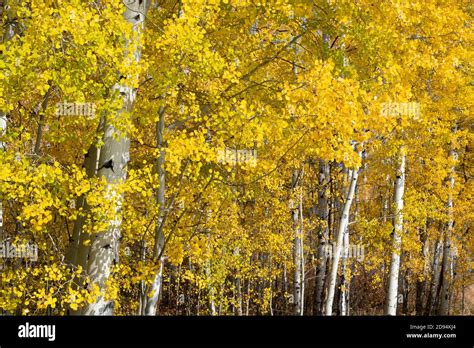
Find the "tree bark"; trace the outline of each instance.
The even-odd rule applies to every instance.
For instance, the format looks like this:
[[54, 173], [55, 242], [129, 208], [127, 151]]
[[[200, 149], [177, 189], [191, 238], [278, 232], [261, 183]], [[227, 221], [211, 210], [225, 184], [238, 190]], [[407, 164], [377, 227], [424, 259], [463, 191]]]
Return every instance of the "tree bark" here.
[[418, 279], [416, 285], [416, 298], [415, 309], [416, 315], [423, 315], [424, 309], [424, 302], [426, 283], [426, 277], [428, 266], [428, 252], [427, 229], [427, 222], [422, 231], [420, 231], [421, 236], [420, 236], [422, 244], [422, 252], [424, 260], [423, 276], [422, 280]]
[[400, 151], [401, 154], [398, 165], [396, 177], [394, 199], [395, 212], [392, 244], [393, 252], [392, 250], [390, 269], [385, 314], [388, 315], [396, 315], [398, 295], [398, 285], [400, 265], [401, 237], [403, 230], [403, 217], [404, 195], [405, 171], [405, 166], [406, 158], [403, 147]]
[[[73, 232], [68, 249], [66, 253], [66, 261], [70, 264], [80, 266], [85, 270], [87, 266], [87, 258], [89, 250], [86, 241], [90, 239], [90, 235], [83, 232], [83, 226], [85, 219], [83, 215], [79, 215], [76, 220], [73, 227]], [[95, 141], [91, 145], [86, 155], [85, 154], [84, 167], [88, 178], [92, 178], [97, 174], [98, 162], [100, 151], [100, 149], [96, 147]], [[89, 209], [84, 195], [83, 195], [77, 199], [75, 203], [75, 208], [78, 209], [82, 208], [83, 212], [87, 212]], [[102, 128], [102, 119], [98, 127], [98, 131]]]
[[339, 262], [341, 256], [343, 237], [349, 222], [350, 211], [357, 183], [359, 168], [356, 168], [351, 171], [350, 179], [351, 178], [350, 186], [346, 197], [338, 231], [335, 242], [335, 252], [332, 257], [332, 262], [329, 276], [327, 296], [325, 307], [325, 315], [332, 316], [332, 310], [336, 285]]
[[436, 306], [438, 302], [438, 298], [437, 293], [438, 285], [440, 281], [440, 259], [442, 254], [443, 248], [443, 241], [436, 241], [433, 252], [433, 262], [431, 268], [431, 274], [432, 274], [426, 307], [425, 308], [425, 315], [432, 315]]
[[343, 240], [343, 246], [342, 250], [343, 254], [342, 267], [341, 292], [340, 299], [340, 316], [344, 316], [348, 315], [348, 293], [349, 283], [350, 279], [347, 276], [347, 267], [349, 255], [349, 250], [350, 246], [349, 241], [349, 232], [348, 228], [345, 229]]
[[315, 306], [314, 311], [316, 315], [321, 315], [323, 311], [323, 298], [327, 264], [327, 258], [325, 252], [325, 247], [329, 241], [329, 212], [327, 192], [327, 188], [326, 186], [329, 180], [329, 165], [324, 161], [320, 161], [320, 169], [318, 187], [319, 185], [318, 194], [318, 217], [327, 224], [323, 227], [318, 235], [318, 242], [315, 289]]
[[[297, 315], [303, 315], [304, 301], [304, 285], [303, 287], [304, 279], [303, 254], [303, 238], [302, 223], [301, 219], [302, 215], [302, 197], [300, 192], [298, 203], [296, 207], [292, 207], [293, 220], [295, 228], [294, 251], [294, 263], [295, 267], [294, 274], [294, 290], [293, 288], [294, 312]], [[292, 183], [292, 188], [294, 189], [298, 186], [303, 174], [303, 170], [300, 171], [296, 170], [293, 172]]]
[[[453, 211], [453, 192], [455, 183], [455, 179], [454, 175], [455, 171], [454, 165], [451, 169], [451, 173], [449, 181], [449, 190], [447, 206], [448, 210], [448, 220], [447, 227], [444, 238], [443, 257], [441, 279], [441, 290], [438, 314], [441, 315], [448, 315], [450, 307], [450, 281], [451, 283], [453, 269], [452, 268], [452, 253], [451, 238], [454, 226]], [[454, 161], [458, 155], [452, 149], [450, 152], [450, 156]]]
[[[113, 302], [105, 299], [106, 286], [111, 272], [111, 267], [118, 262], [119, 240], [121, 236], [121, 221], [120, 214], [122, 198], [117, 191], [117, 185], [126, 179], [126, 167], [129, 160], [129, 149], [130, 143], [127, 134], [120, 133], [106, 118], [104, 129], [103, 145], [100, 152], [98, 176], [105, 178], [107, 185], [107, 194], [105, 198], [115, 201], [115, 217], [110, 221], [108, 229], [93, 236], [87, 263], [87, 273], [92, 284], [98, 285], [101, 293], [96, 300], [85, 307], [84, 314], [89, 315], [113, 315]], [[133, 30], [139, 33], [144, 21], [146, 12], [149, 6], [149, 1], [136, 1], [132, 2], [124, 1], [126, 8], [124, 15], [125, 19], [133, 25]], [[130, 112], [137, 92], [130, 86], [117, 84], [114, 88], [119, 91], [124, 101], [124, 107], [120, 112]], [[140, 52], [134, 52], [135, 60], [139, 61]]]
[[165, 117], [165, 108], [164, 106], [159, 109], [159, 119], [156, 127], [157, 143], [160, 153], [157, 163], [157, 170], [159, 181], [159, 187], [157, 191], [156, 200], [159, 209], [157, 222], [155, 232], [155, 236], [153, 256], [153, 261], [158, 263], [158, 269], [151, 287], [145, 291], [145, 297], [141, 300], [145, 303], [143, 315], [156, 315], [156, 304], [157, 304], [161, 294], [162, 279], [164, 263], [164, 254], [163, 254], [165, 242], [164, 232], [165, 208], [166, 178], [164, 165], [165, 161], [164, 135]]

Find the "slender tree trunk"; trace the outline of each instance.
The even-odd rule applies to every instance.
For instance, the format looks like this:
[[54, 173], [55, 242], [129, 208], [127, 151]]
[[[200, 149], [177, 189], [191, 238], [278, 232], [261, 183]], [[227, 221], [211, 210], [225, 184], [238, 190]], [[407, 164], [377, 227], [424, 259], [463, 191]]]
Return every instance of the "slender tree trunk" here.
[[432, 278], [431, 276], [430, 286], [425, 313], [427, 315], [432, 315], [436, 306], [438, 302], [438, 298], [437, 293], [438, 285], [440, 281], [440, 261], [443, 249], [443, 241], [436, 241], [433, 252], [433, 261], [431, 269]]
[[246, 293], [245, 310], [245, 315], [248, 316], [249, 316], [250, 308], [250, 295], [251, 281], [249, 278], [247, 281]]
[[[454, 225], [453, 212], [453, 193], [455, 182], [455, 178], [454, 176], [455, 170], [454, 165], [451, 169], [451, 175], [449, 181], [449, 192], [447, 205], [449, 218], [448, 219], [447, 228], [445, 232], [444, 239], [443, 256], [441, 278], [441, 290], [438, 314], [441, 315], [448, 315], [450, 307], [450, 283], [452, 279], [452, 257], [453, 259], [452, 253], [451, 238]], [[452, 149], [450, 152], [450, 157], [455, 161], [457, 154]]]
[[[152, 316], [156, 315], [156, 305], [160, 299], [162, 283], [164, 263], [165, 262], [164, 255], [165, 240], [164, 231], [165, 217], [166, 213], [165, 208], [166, 178], [166, 172], [164, 167], [165, 161], [165, 143], [164, 139], [165, 121], [165, 106], [161, 106], [158, 112], [159, 116], [159, 119], [156, 126], [157, 146], [159, 148], [160, 154], [157, 163], [157, 171], [159, 179], [159, 186], [156, 197], [159, 210], [155, 234], [154, 249], [153, 258], [154, 262], [158, 262], [159, 266], [153, 282], [150, 288], [145, 291], [146, 295], [142, 297], [142, 302], [146, 303], [144, 307], [144, 315], [148, 315]], [[178, 0], [178, 18], [183, 15], [182, 6], [182, 1]]]
[[447, 231], [444, 238], [444, 245], [442, 263], [442, 269], [440, 277], [441, 281], [440, 288], [439, 300], [438, 315], [449, 315], [450, 313], [451, 295], [450, 290], [453, 279], [453, 269], [454, 271], [453, 263], [452, 244], [451, 239]]
[[424, 302], [426, 283], [426, 278], [428, 267], [428, 252], [427, 229], [427, 222], [421, 232], [420, 231], [421, 236], [422, 248], [422, 252], [424, 260], [424, 265], [422, 279], [418, 279], [416, 285], [416, 298], [415, 309], [416, 315], [423, 315], [424, 309]]
[[330, 189], [328, 207], [329, 205], [328, 226], [328, 239], [326, 247], [328, 248], [327, 251], [331, 250], [331, 257], [325, 254], [326, 262], [326, 273], [324, 276], [324, 286], [322, 300], [322, 314], [325, 314], [326, 307], [328, 299], [328, 293], [330, 277], [331, 267], [333, 260], [332, 256], [334, 247], [335, 246], [334, 242], [336, 238], [337, 231], [336, 229], [337, 227], [335, 222], [336, 220], [336, 200], [335, 196], [336, 188], [334, 170], [332, 170], [333, 166], [329, 163], [329, 191]]
[[[212, 269], [211, 260], [206, 261], [206, 268], [205, 273], [206, 271], [206, 276], [209, 282], [208, 290], [209, 302], [209, 306], [210, 312], [212, 316], [215, 316], [217, 313], [215, 302], [215, 290], [213, 285], [211, 281]], [[208, 242], [208, 248], [210, 248], [210, 239]]]
[[[340, 315], [344, 316], [348, 315], [348, 290], [349, 286], [348, 267], [347, 268], [348, 263], [350, 243], [349, 229], [347, 227], [344, 232], [342, 252], [342, 270], [341, 275], [340, 302]], [[357, 203], [357, 186], [354, 194], [356, 203], [355, 206], [355, 211], [358, 208]], [[349, 181], [350, 186], [350, 176], [347, 170], [346, 172], [346, 177], [345, 181]], [[346, 196], [348, 194], [344, 188], [343, 192], [343, 196]], [[344, 184], [342, 188], [346, 187]]]
[[405, 171], [405, 167], [406, 157], [404, 153], [404, 149], [402, 148], [396, 175], [394, 199], [395, 212], [392, 245], [393, 251], [392, 251], [390, 268], [388, 289], [387, 294], [385, 314], [388, 315], [396, 315], [398, 295], [398, 285], [400, 265], [401, 241], [401, 237], [403, 230], [403, 217], [404, 195]]
[[157, 163], [157, 170], [159, 181], [159, 186], [156, 197], [157, 203], [159, 207], [158, 216], [155, 232], [155, 236], [153, 258], [154, 262], [159, 262], [159, 267], [152, 284], [145, 294], [146, 298], [142, 298], [145, 303], [143, 315], [156, 315], [156, 305], [160, 297], [162, 283], [162, 279], [164, 260], [163, 250], [165, 241], [164, 232], [165, 206], [166, 178], [164, 165], [165, 161], [164, 135], [165, 117], [165, 108], [161, 107], [159, 111], [159, 119], [157, 125], [157, 147], [159, 148], [160, 154]]
[[350, 184], [343, 210], [337, 235], [335, 239], [335, 252], [332, 256], [332, 262], [329, 275], [327, 297], [325, 307], [325, 315], [332, 316], [332, 311], [334, 299], [337, 277], [339, 262], [341, 255], [343, 238], [349, 222], [350, 211], [357, 183], [359, 167], [351, 170], [350, 180]]
[[[87, 264], [87, 273], [92, 284], [97, 285], [101, 291], [101, 295], [84, 309], [84, 315], [113, 315], [113, 302], [105, 299], [106, 286], [113, 264], [118, 263], [118, 257], [119, 241], [121, 234], [120, 226], [121, 222], [120, 214], [122, 198], [117, 191], [117, 185], [126, 179], [126, 167], [129, 160], [129, 149], [130, 143], [127, 134], [120, 133], [106, 118], [104, 129], [103, 145], [100, 152], [99, 168], [97, 175], [104, 178], [107, 183], [107, 199], [113, 200], [115, 213], [115, 218], [111, 220], [107, 229], [93, 236]], [[125, 19], [133, 25], [133, 30], [139, 32], [143, 24], [146, 12], [149, 6], [149, 1], [138, 1], [130, 3], [126, 1]], [[124, 100], [124, 107], [122, 112], [130, 112], [137, 92], [131, 87], [126, 85], [118, 85], [114, 87], [120, 92]], [[134, 52], [135, 60], [139, 61], [140, 52]]]
[[[237, 297], [236, 301], [237, 303], [236, 308], [236, 312], [237, 316], [242, 316], [243, 312], [242, 292], [241, 279], [240, 275], [237, 274], [235, 280], [236, 297]], [[235, 253], [238, 257], [240, 255], [240, 251], [238, 246], [235, 251]]]
[[343, 240], [343, 246], [342, 250], [343, 254], [342, 267], [341, 293], [340, 300], [340, 315], [344, 316], [348, 315], [348, 295], [349, 279], [347, 273], [348, 272], [347, 267], [349, 255], [349, 232], [348, 228], [345, 229]]
[[[304, 280], [303, 257], [303, 235], [301, 219], [302, 213], [302, 202], [301, 204], [302, 197], [299, 195], [299, 202], [294, 204], [297, 206], [293, 207], [293, 219], [295, 228], [294, 251], [294, 263], [295, 267], [294, 274], [294, 289], [293, 293], [294, 307], [294, 311], [296, 315], [303, 315], [304, 302], [303, 290], [304, 292], [303, 284]], [[303, 171], [294, 170], [292, 181], [292, 188], [296, 189], [303, 174]]]
[[[401, 279], [401, 292], [403, 295], [402, 312], [405, 316], [409, 314], [409, 291], [410, 293], [409, 284], [409, 278], [410, 272], [409, 274], [409, 269], [406, 269]], [[407, 256], [404, 252], [402, 259], [401, 257], [401, 264], [403, 264]]]
[[327, 192], [327, 188], [326, 186], [329, 180], [329, 165], [324, 161], [320, 161], [320, 170], [318, 184], [319, 188], [318, 193], [318, 216], [325, 224], [318, 235], [317, 263], [316, 268], [315, 291], [315, 306], [314, 310], [316, 315], [321, 315], [323, 310], [323, 298], [327, 264], [327, 259], [325, 249], [329, 242], [329, 213]]
[[[300, 250], [299, 255], [299, 260], [301, 272], [301, 293], [300, 295], [301, 299], [300, 304], [299, 315], [304, 315], [305, 285], [305, 270], [304, 247], [304, 231], [303, 208], [303, 191], [301, 191], [299, 197], [299, 220], [300, 218], [299, 225], [300, 225], [299, 230], [299, 239], [300, 237], [299, 245], [300, 243], [299, 250]], [[302, 175], [305, 173], [303, 171]]]

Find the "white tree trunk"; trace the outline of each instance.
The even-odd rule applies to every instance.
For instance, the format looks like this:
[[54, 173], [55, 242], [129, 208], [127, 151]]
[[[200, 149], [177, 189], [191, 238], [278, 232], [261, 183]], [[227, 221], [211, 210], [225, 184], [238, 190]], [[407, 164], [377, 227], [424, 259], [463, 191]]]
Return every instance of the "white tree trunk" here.
[[[236, 311], [237, 316], [242, 316], [243, 314], [243, 310], [242, 291], [242, 282], [240, 277], [239, 277], [235, 280], [235, 284], [237, 295], [237, 313]], [[271, 311], [272, 307], [271, 303], [272, 297], [270, 297], [270, 309]]]
[[299, 219], [300, 217], [299, 226], [300, 224], [299, 231], [299, 265], [301, 272], [301, 285], [300, 296], [299, 315], [303, 315], [304, 313], [305, 286], [305, 271], [304, 248], [304, 232], [303, 209], [303, 192], [300, 192], [299, 201]]
[[[85, 243], [90, 238], [89, 234], [83, 232], [83, 226], [85, 218], [82, 215], [77, 217], [73, 227], [73, 232], [71, 238], [70, 244], [66, 253], [66, 259], [70, 264], [82, 267], [85, 271], [87, 267], [87, 259], [89, 248]], [[93, 143], [87, 153], [84, 162], [84, 166], [86, 170], [86, 174], [89, 179], [95, 176], [97, 172], [99, 155], [100, 151]], [[75, 202], [75, 208], [78, 209], [82, 208], [84, 212], [89, 210], [84, 196], [80, 196]]]
[[[106, 283], [110, 275], [112, 265], [118, 263], [118, 258], [119, 240], [121, 236], [120, 228], [121, 224], [121, 205], [122, 197], [118, 195], [115, 186], [126, 179], [126, 167], [128, 160], [127, 158], [129, 150], [129, 140], [122, 135], [118, 140], [112, 136], [117, 132], [112, 125], [107, 124], [104, 139], [104, 145], [101, 150], [100, 158], [99, 162], [101, 167], [98, 171], [98, 175], [105, 178], [107, 183], [107, 194], [106, 198], [115, 201], [115, 216], [109, 223], [107, 230], [98, 233], [93, 236], [88, 258], [87, 267], [87, 273], [92, 283], [97, 284], [102, 292], [97, 301], [91, 304], [85, 309], [84, 314], [89, 315], [112, 315], [112, 302], [104, 300], [104, 293], [106, 290]], [[107, 163], [111, 163], [112, 167], [103, 167]]]
[[[82, 215], [77, 217], [73, 227], [73, 232], [71, 238], [70, 243], [66, 252], [66, 261], [70, 264], [76, 266], [80, 266], [85, 274], [87, 273], [87, 265], [90, 248], [91, 234], [83, 232], [83, 225], [86, 218]], [[91, 178], [95, 176], [97, 172], [99, 155], [100, 151], [93, 143], [89, 149], [84, 162], [87, 177]], [[78, 209], [82, 208], [83, 212], [89, 211], [89, 207], [84, 196], [80, 196], [75, 202], [75, 208]], [[72, 310], [68, 313], [71, 315], [81, 315], [85, 309], [80, 308], [74, 311]]]
[[[236, 295], [235, 314], [238, 316], [242, 316], [243, 312], [241, 311], [243, 310], [242, 293], [241, 279], [239, 275], [237, 274], [235, 278], [235, 290], [234, 290]], [[236, 247], [234, 253], [237, 257], [240, 255], [240, 251], [239, 247]], [[270, 311], [271, 309], [271, 303], [270, 305]], [[271, 302], [271, 297], [270, 300]]]
[[[294, 248], [294, 263], [295, 267], [294, 274], [294, 287], [293, 291], [294, 311], [296, 315], [303, 315], [304, 301], [304, 285], [303, 287], [304, 279], [303, 254], [303, 241], [302, 216], [302, 198], [301, 193], [296, 207], [292, 207], [292, 211], [295, 231]], [[295, 188], [298, 186], [298, 182], [303, 174], [303, 172], [295, 170], [293, 174], [292, 183], [292, 187]]]
[[350, 180], [350, 184], [343, 210], [336, 239], [335, 253], [333, 255], [333, 261], [331, 265], [329, 277], [328, 286], [327, 297], [325, 307], [325, 315], [332, 316], [332, 310], [336, 285], [339, 262], [341, 254], [342, 249], [342, 245], [344, 234], [349, 222], [350, 211], [357, 183], [359, 167], [351, 170]]
[[401, 237], [403, 230], [403, 217], [404, 195], [405, 171], [405, 167], [406, 157], [403, 152], [405, 150], [402, 148], [396, 175], [394, 205], [395, 210], [393, 235], [392, 244], [393, 251], [392, 252], [388, 286], [385, 313], [387, 315], [396, 315], [398, 295], [398, 284], [400, 264], [401, 241]]
[[161, 291], [164, 260], [164, 256], [163, 252], [165, 242], [164, 231], [163, 233], [165, 214], [165, 197], [166, 187], [164, 163], [165, 163], [164, 134], [165, 118], [165, 108], [161, 107], [159, 111], [159, 118], [156, 129], [157, 139], [157, 147], [159, 148], [160, 154], [157, 163], [157, 170], [159, 181], [159, 187], [157, 191], [156, 200], [159, 207], [158, 217], [155, 232], [155, 236], [153, 258], [154, 261], [159, 263], [159, 267], [150, 289], [146, 289], [145, 296], [142, 301], [145, 303], [143, 315], [156, 315], [156, 305], [160, 297]]
[[[449, 218], [448, 217], [447, 229], [445, 233], [444, 240], [441, 282], [441, 287], [439, 311], [438, 315], [449, 315], [449, 310], [450, 295], [449, 292], [450, 284], [452, 277], [452, 256], [451, 238], [454, 225], [453, 214], [453, 191], [455, 183], [455, 179], [454, 174], [455, 170], [454, 165], [451, 169], [451, 174], [449, 183], [450, 185], [447, 205]], [[457, 155], [454, 151], [450, 151], [450, 156], [452, 159], [456, 159]]]
[[[156, 315], [156, 306], [160, 298], [161, 292], [164, 263], [165, 262], [164, 253], [165, 242], [164, 229], [165, 217], [166, 213], [165, 209], [166, 175], [164, 167], [165, 161], [164, 136], [165, 124], [165, 106], [161, 106], [159, 110], [159, 119], [156, 126], [157, 147], [159, 148], [160, 154], [157, 163], [157, 171], [159, 179], [159, 187], [156, 195], [156, 199], [159, 209], [157, 223], [155, 230], [155, 236], [153, 258], [154, 262], [159, 262], [159, 267], [152, 284], [150, 288], [145, 287], [141, 300], [144, 315], [152, 316]], [[183, 13], [182, 6], [182, 1], [178, 0], [178, 18], [182, 17]]]
[[[122, 197], [117, 194], [116, 185], [126, 179], [126, 167], [129, 160], [129, 139], [127, 135], [119, 132], [112, 124], [105, 120], [103, 144], [100, 153], [98, 176], [104, 177], [107, 183], [107, 194], [106, 199], [112, 199], [115, 203], [115, 217], [111, 220], [107, 229], [93, 236], [87, 263], [87, 273], [92, 284], [98, 285], [102, 294], [92, 303], [85, 308], [84, 315], [113, 315], [113, 302], [104, 299], [107, 282], [109, 278], [112, 266], [118, 262], [119, 241], [121, 234], [120, 230], [121, 220], [120, 214]], [[149, 1], [133, 1], [123, 0], [126, 7], [124, 18], [133, 25], [133, 30], [139, 33], [145, 18], [145, 14], [149, 6]], [[124, 108], [121, 112], [130, 112], [137, 92], [130, 86], [124, 85], [117, 85], [113, 88], [119, 91], [124, 101]], [[134, 56], [137, 63], [140, 58], [140, 51], [135, 51]], [[129, 46], [129, 41], [125, 44]]]
[[316, 268], [315, 301], [315, 314], [320, 315], [323, 310], [323, 296], [327, 265], [327, 258], [325, 252], [325, 247], [329, 241], [329, 223], [328, 219], [329, 215], [328, 202], [328, 198], [326, 193], [327, 189], [326, 185], [328, 183], [330, 174], [329, 169], [329, 165], [324, 161], [320, 161], [320, 170], [318, 182], [319, 189], [318, 190], [318, 217], [327, 224], [320, 232], [318, 236], [317, 264]]
[[347, 293], [349, 285], [349, 279], [347, 279], [347, 269], [349, 253], [349, 230], [350, 229], [346, 228], [343, 239], [343, 246], [342, 250], [343, 254], [342, 267], [342, 279], [341, 283], [342, 289], [341, 288], [340, 309], [340, 315], [344, 316], [348, 315], [348, 293]]
[[[345, 316], [347, 315], [348, 300], [347, 291], [348, 287], [347, 270], [348, 261], [349, 253], [349, 230], [347, 227], [344, 232], [342, 248], [342, 262], [341, 277], [340, 302], [340, 315]], [[350, 186], [350, 173], [345, 169], [345, 181], [349, 181]], [[355, 210], [357, 210], [357, 186], [354, 194], [355, 198], [356, 205]], [[345, 188], [347, 186], [343, 185], [343, 196], [347, 195]]]
[[[215, 302], [215, 291], [214, 287], [212, 283], [211, 282], [208, 286], [209, 306], [211, 316], [215, 316], [217, 313]], [[212, 272], [211, 268], [212, 266], [210, 260], [208, 260], [206, 264], [206, 276], [209, 282], [211, 279]]]
[[441, 286], [439, 298], [439, 304], [438, 315], [449, 315], [449, 287], [451, 278], [452, 270], [452, 265], [451, 261], [452, 257], [451, 250], [451, 240], [449, 235], [447, 231], [446, 232], [444, 238], [443, 252], [441, 273], [440, 277], [441, 281]]

